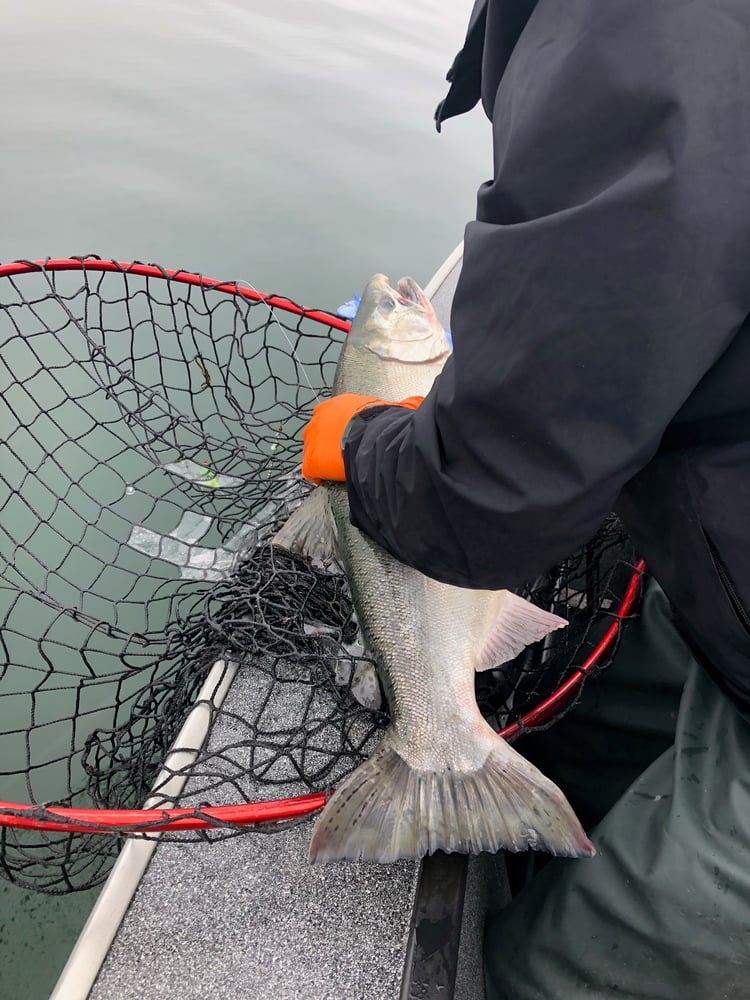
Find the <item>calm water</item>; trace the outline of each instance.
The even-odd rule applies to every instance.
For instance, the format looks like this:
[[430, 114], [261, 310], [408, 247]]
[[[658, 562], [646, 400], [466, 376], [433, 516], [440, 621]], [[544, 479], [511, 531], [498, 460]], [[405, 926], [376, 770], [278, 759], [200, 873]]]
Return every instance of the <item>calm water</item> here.
[[[236, 0], [163, 0], [158, 6], [144, 0], [33, 0], [24, 4], [4, 3], [0, 66], [2, 156], [0, 160], [0, 260], [90, 253], [198, 270], [219, 278], [238, 278], [313, 306], [331, 309], [360, 291], [372, 273], [381, 269], [395, 278], [407, 272], [424, 283], [462, 236], [463, 225], [472, 216], [476, 187], [489, 173], [489, 130], [480, 113], [449, 123], [441, 137], [434, 132], [431, 113], [445, 91], [444, 74], [462, 40], [470, 1], [387, 0], [376, 5], [364, 0]], [[60, 898], [29, 895], [0, 882], [0, 997], [45, 1000], [96, 894]]]

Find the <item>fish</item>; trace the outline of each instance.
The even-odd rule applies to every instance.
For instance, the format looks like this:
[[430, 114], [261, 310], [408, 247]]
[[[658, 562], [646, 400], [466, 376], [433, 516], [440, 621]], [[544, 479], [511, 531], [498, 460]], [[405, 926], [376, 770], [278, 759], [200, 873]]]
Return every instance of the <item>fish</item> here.
[[[389, 706], [390, 723], [381, 742], [368, 759], [345, 778], [319, 814], [312, 833], [308, 858], [313, 864], [347, 860], [385, 863], [419, 858], [437, 851], [465, 853], [536, 850], [567, 857], [590, 857], [596, 852], [561, 790], [495, 732], [480, 713], [475, 694], [475, 674], [510, 661], [527, 647], [568, 622], [507, 590], [483, 591], [446, 585], [404, 564], [351, 524], [346, 484], [325, 482], [313, 490], [273, 538], [274, 544], [310, 561], [316, 567], [342, 568], [347, 577], [366, 655], [374, 664]], [[385, 275], [377, 273], [368, 283], [338, 361], [332, 391], [359, 393], [392, 400], [427, 394], [452, 350], [447, 336], [422, 288], [411, 278], [401, 278], [394, 289]]]

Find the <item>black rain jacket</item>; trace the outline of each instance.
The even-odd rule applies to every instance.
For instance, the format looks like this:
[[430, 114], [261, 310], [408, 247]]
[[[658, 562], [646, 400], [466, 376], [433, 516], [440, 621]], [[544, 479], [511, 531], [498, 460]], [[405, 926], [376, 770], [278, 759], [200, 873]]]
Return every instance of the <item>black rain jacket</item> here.
[[479, 190], [476, 219], [466, 227], [464, 263], [450, 318], [455, 351], [420, 409], [371, 408], [354, 419], [344, 450], [353, 523], [400, 559], [440, 581], [476, 588], [510, 588], [532, 579], [588, 541], [611, 509], [619, 513], [707, 667], [745, 713], [750, 713], [750, 142], [750, 3], [746, 0], [478, 0], [465, 43], [450, 72], [451, 90], [436, 114], [438, 123], [481, 102], [494, 127], [494, 177]]

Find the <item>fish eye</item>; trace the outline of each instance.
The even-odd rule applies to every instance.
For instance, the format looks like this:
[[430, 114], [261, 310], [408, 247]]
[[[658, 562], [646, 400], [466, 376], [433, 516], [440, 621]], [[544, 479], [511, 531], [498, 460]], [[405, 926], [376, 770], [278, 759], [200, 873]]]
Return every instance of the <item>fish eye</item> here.
[[380, 312], [387, 316], [392, 312], [395, 307], [395, 303], [391, 297], [384, 296], [377, 305]]

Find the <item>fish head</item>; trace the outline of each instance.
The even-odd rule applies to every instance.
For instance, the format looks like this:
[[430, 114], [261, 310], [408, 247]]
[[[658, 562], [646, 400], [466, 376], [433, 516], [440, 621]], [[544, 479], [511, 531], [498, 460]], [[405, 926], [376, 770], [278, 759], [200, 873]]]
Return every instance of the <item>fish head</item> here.
[[416, 364], [434, 362], [450, 354], [450, 345], [444, 330], [423, 290], [411, 277], [401, 278], [394, 289], [385, 275], [377, 273], [369, 282], [363, 294], [347, 340], [350, 345], [373, 353], [382, 359]]

